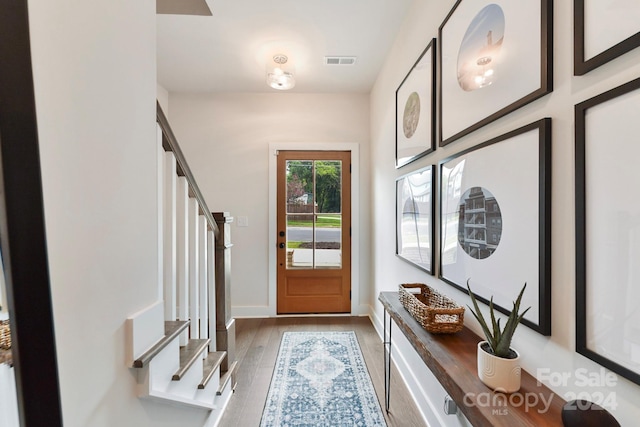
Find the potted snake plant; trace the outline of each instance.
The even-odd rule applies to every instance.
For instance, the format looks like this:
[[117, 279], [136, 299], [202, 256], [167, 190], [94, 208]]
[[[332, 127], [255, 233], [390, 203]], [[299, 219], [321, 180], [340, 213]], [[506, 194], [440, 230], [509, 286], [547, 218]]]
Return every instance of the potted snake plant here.
[[490, 320], [490, 327], [480, 310], [475, 297], [467, 280], [467, 286], [474, 308], [468, 307], [481, 326], [486, 339], [478, 344], [478, 375], [481, 381], [493, 390], [511, 393], [520, 390], [521, 369], [519, 353], [511, 347], [512, 338], [517, 327], [530, 307], [519, 314], [520, 305], [526, 286], [526, 282], [513, 305], [513, 308], [503, 328], [501, 328], [500, 319], [496, 319], [492, 296], [489, 304]]

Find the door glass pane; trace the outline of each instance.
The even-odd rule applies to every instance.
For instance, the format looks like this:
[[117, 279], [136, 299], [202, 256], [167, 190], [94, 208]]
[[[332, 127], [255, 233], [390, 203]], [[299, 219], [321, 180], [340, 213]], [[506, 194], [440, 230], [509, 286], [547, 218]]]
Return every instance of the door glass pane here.
[[286, 231], [287, 246], [286, 269], [296, 269], [313, 268], [313, 214], [287, 214], [287, 233]]
[[315, 268], [340, 268], [342, 264], [341, 262], [342, 220], [342, 216], [338, 214], [325, 214], [321, 215], [316, 215], [315, 240]]
[[287, 212], [287, 269], [340, 268], [342, 265], [342, 230], [342, 160], [288, 160], [286, 164], [287, 182], [286, 190]]
[[341, 213], [341, 192], [342, 186], [341, 180], [342, 168], [341, 161], [329, 160], [315, 161], [316, 189], [316, 213]]
[[313, 213], [313, 209], [314, 195], [313, 191], [314, 187], [313, 178], [313, 161], [309, 160], [288, 160], [286, 163], [286, 177], [287, 183], [286, 187], [287, 213]]

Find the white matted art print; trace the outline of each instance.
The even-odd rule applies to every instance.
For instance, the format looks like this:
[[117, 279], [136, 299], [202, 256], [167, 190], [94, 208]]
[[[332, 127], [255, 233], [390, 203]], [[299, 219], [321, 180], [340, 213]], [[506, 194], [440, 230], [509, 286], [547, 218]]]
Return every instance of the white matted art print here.
[[435, 100], [435, 39], [433, 39], [424, 50], [396, 91], [396, 168], [401, 167], [435, 150], [435, 128], [434, 124]]
[[396, 181], [396, 254], [401, 258], [433, 275], [433, 262], [434, 258], [433, 247], [434, 225], [434, 208], [433, 199], [434, 167], [430, 165], [399, 177]]
[[440, 81], [440, 145], [443, 146], [504, 115], [552, 91], [552, 41], [549, 36], [552, 25], [551, 0], [488, 1], [484, 0], [459, 0], [439, 29]]
[[640, 200], [635, 189], [640, 177], [638, 162], [640, 155], [638, 110], [640, 106], [640, 79], [636, 79], [578, 104], [575, 108], [576, 144], [576, 320], [576, 351], [640, 385], [640, 262]]
[[574, 0], [574, 75], [582, 75], [640, 46], [640, 2], [636, 0]]
[[522, 308], [532, 307], [523, 320], [524, 324], [545, 335], [550, 335], [550, 183], [551, 178], [550, 145], [551, 119], [543, 119], [450, 157], [440, 163], [441, 212], [440, 279], [466, 292], [467, 280], [477, 298], [487, 303], [491, 298], [500, 311], [508, 313], [521, 288], [528, 283], [522, 302]]

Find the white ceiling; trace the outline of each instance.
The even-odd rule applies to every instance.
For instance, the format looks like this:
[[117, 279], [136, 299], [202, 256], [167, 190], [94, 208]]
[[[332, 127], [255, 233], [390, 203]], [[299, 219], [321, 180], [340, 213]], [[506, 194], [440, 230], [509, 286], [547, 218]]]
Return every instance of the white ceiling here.
[[[157, 15], [157, 43], [158, 83], [170, 92], [278, 92], [265, 84], [267, 66], [274, 54], [282, 53], [288, 56], [296, 78], [296, 87], [287, 92], [311, 93], [348, 92], [368, 93], [372, 87], [412, 0], [206, 0], [213, 16], [169, 15]], [[324, 65], [324, 56], [357, 56], [355, 65]]]

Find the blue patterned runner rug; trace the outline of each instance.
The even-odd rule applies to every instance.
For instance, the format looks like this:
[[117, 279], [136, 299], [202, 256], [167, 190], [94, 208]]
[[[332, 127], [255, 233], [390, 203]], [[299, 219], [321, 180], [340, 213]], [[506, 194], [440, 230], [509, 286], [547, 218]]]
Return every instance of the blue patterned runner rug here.
[[284, 332], [260, 426], [265, 427], [306, 427], [311, 426], [328, 427], [349, 426], [384, 427], [386, 424], [354, 332]]

